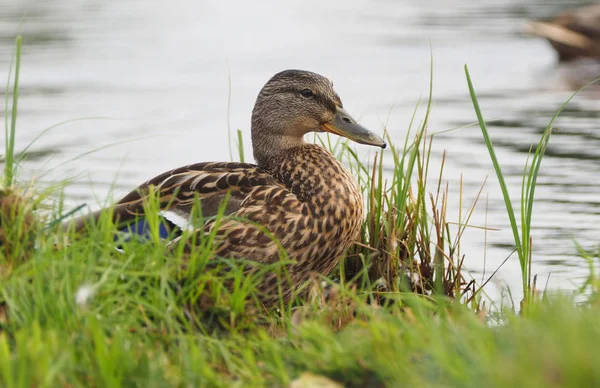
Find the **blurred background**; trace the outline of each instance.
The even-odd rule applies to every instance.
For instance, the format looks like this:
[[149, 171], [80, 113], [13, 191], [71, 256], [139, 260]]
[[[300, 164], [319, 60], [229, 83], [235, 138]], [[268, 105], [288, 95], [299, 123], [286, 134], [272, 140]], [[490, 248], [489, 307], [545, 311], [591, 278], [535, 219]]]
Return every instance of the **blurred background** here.
[[[319, 72], [333, 80], [347, 110], [380, 135], [385, 126], [394, 140], [403, 143], [415, 106], [422, 100], [415, 120], [422, 121], [429, 90], [430, 60], [433, 56], [433, 107], [429, 129], [432, 134], [476, 122], [462, 66], [468, 64], [485, 118], [495, 122], [488, 127], [514, 199], [518, 202], [522, 172], [530, 145], [537, 142], [547, 123], [573, 91], [600, 74], [600, 61], [587, 59], [559, 64], [556, 53], [545, 40], [525, 33], [528, 20], [551, 17], [566, 9], [590, 3], [529, 0], [436, 0], [276, 1], [118, 0], [4, 0], [0, 9], [0, 80], [7, 80], [16, 34], [24, 35], [17, 142], [20, 151], [46, 128], [65, 121], [72, 121], [51, 130], [34, 144], [22, 169], [21, 179], [38, 179], [43, 185], [69, 178], [74, 181], [66, 190], [69, 206], [85, 203], [93, 210], [116, 199], [143, 181], [170, 168], [199, 161], [229, 160], [228, 128], [244, 130], [246, 156], [252, 155], [249, 139], [250, 114], [257, 93], [270, 76], [283, 69], [298, 68]], [[587, 263], [577, 256], [576, 242], [587, 249], [600, 245], [600, 90], [592, 87], [576, 97], [560, 117], [542, 168], [534, 212], [534, 274], [551, 288], [574, 289], [587, 273]], [[514, 244], [499, 187], [478, 126], [459, 129], [434, 136], [431, 183], [436, 183], [443, 150], [447, 151], [444, 180], [451, 190], [449, 220], [458, 221], [460, 184], [463, 180], [463, 218], [485, 179], [489, 177], [471, 223], [493, 227], [501, 231], [468, 230], [462, 245], [466, 266], [479, 280], [490, 275], [510, 253]], [[520, 289], [519, 263], [516, 254], [501, 269], [487, 291], [496, 298], [505, 285], [516, 294]], [[365, 159], [376, 150], [356, 146]]]

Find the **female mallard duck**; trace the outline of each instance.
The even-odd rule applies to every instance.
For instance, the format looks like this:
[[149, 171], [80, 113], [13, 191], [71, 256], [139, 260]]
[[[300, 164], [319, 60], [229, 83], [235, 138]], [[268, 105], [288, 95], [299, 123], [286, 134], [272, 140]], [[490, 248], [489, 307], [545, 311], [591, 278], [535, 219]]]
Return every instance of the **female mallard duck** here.
[[[229, 216], [217, 222], [212, 218], [205, 223], [199, 232], [206, 233], [216, 228], [218, 246], [216, 254], [222, 257], [248, 259], [263, 263], [273, 263], [279, 260], [282, 247], [294, 263], [288, 267], [289, 284], [277, 284], [277, 274], [268, 273], [260, 286], [262, 303], [270, 305], [279, 299], [279, 286], [284, 300], [289, 300], [294, 288], [309, 279], [309, 274], [329, 275], [346, 251], [359, 235], [363, 216], [363, 201], [360, 187], [355, 180], [335, 157], [321, 146], [304, 142], [303, 136], [310, 132], [328, 132], [342, 136], [356, 142], [385, 148], [385, 141], [356, 122], [345, 110], [330, 81], [323, 76], [307, 71], [287, 70], [274, 75], [259, 92], [252, 114], [251, 132], [253, 151], [256, 164], [229, 162], [213, 162], [193, 164], [166, 172], [146, 182], [120, 200], [114, 207], [114, 219], [121, 225], [129, 224], [129, 230], [140, 232], [144, 227], [144, 201], [153, 190], [159, 197], [162, 214], [170, 226], [181, 225], [181, 220], [188, 221], [195, 198], [199, 199], [203, 218], [217, 215], [220, 203], [228, 196], [225, 212]], [[82, 230], [88, 221], [99, 217], [97, 212], [74, 221], [76, 230]]]
[[559, 61], [569, 61], [581, 58], [591, 58], [600, 60], [600, 4], [596, 4], [577, 9], [567, 10], [561, 13], [551, 21], [533, 21], [529, 23], [528, 30], [532, 33], [547, 39], [558, 54]]

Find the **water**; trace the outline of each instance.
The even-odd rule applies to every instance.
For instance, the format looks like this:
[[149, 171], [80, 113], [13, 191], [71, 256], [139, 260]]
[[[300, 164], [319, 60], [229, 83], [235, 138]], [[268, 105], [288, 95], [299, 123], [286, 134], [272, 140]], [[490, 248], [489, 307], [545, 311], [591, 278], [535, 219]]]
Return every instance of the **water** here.
[[[101, 1], [85, 0], [4, 0], [0, 15], [0, 79], [6, 79], [15, 36], [20, 30], [24, 37], [17, 149], [22, 149], [44, 129], [56, 123], [83, 118], [99, 118], [70, 122], [54, 129], [36, 143], [23, 172], [25, 177], [37, 177], [44, 183], [71, 177], [74, 183], [66, 189], [70, 205], [86, 203], [94, 209], [164, 170], [193, 162], [229, 159], [227, 126], [245, 131], [246, 155], [251, 155], [248, 138], [250, 113], [258, 90], [273, 73], [288, 68], [304, 68], [332, 77], [347, 109], [369, 127], [381, 133], [385, 122], [394, 140], [403, 141], [416, 103], [428, 96], [430, 59], [433, 54], [434, 96], [430, 132], [436, 132], [476, 122], [464, 75], [463, 64], [468, 63], [486, 120], [499, 119], [489, 128], [513, 196], [518, 195], [521, 175], [530, 145], [536, 142], [551, 117], [576, 87], [600, 72], [596, 63], [581, 63], [576, 67], [556, 66], [554, 54], [544, 41], [521, 34], [526, 19], [553, 15], [561, 5], [535, 1], [463, 1], [431, 0], [416, 2], [387, 0], [346, 2], [342, 1], [264, 2], [243, 2], [140, 0]], [[562, 129], [554, 135], [541, 171], [534, 214], [534, 272], [552, 288], [571, 289], [587, 274], [586, 263], [577, 257], [574, 241], [588, 248], [599, 246], [600, 225], [600, 93], [597, 88], [581, 94], [572, 102], [555, 125]], [[501, 229], [497, 232], [468, 229], [461, 245], [468, 267], [478, 278], [491, 274], [511, 251], [512, 237], [500, 192], [479, 128], [469, 127], [435, 136], [432, 160], [434, 171], [446, 149], [445, 181], [450, 185], [452, 207], [448, 219], [458, 221], [458, 193], [461, 176], [463, 181], [463, 217], [485, 179], [489, 176], [471, 223]], [[508, 260], [487, 290], [497, 298], [501, 286], [508, 285], [517, 298], [521, 283], [517, 256]], [[357, 147], [365, 156], [376, 150], [361, 146]], [[231, 102], [228, 116], [229, 78], [231, 82]], [[425, 117], [422, 106], [416, 118]]]

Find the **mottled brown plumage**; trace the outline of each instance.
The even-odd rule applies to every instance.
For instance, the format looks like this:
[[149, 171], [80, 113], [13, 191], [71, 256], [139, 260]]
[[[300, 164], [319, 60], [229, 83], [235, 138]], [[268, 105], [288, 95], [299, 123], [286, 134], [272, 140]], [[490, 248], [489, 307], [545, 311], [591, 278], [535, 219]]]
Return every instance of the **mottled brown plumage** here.
[[[293, 263], [287, 267], [289, 280], [278, 282], [277, 273], [267, 273], [260, 287], [262, 302], [268, 306], [279, 300], [280, 292], [285, 300], [289, 299], [295, 288], [307, 281], [314, 274], [328, 275], [348, 248], [358, 236], [363, 217], [363, 202], [360, 187], [343, 165], [321, 146], [305, 143], [303, 137], [306, 133], [326, 131], [342, 135], [358, 142], [385, 147], [384, 141], [356, 123], [343, 109], [339, 96], [334, 92], [331, 82], [318, 74], [296, 70], [289, 70], [276, 74], [259, 93], [252, 116], [252, 140], [256, 165], [245, 163], [198, 163], [166, 172], [141, 185], [115, 205], [114, 218], [123, 224], [144, 217], [144, 201], [152, 190], [157, 190], [164, 216], [169, 220], [188, 219], [196, 197], [200, 201], [203, 217], [215, 216], [224, 198], [229, 195], [224, 219], [211, 218], [196, 232], [201, 233], [215, 232], [217, 243], [216, 255], [228, 258], [247, 259], [262, 263], [277, 263], [282, 257], [282, 248]], [[90, 219], [98, 216], [98, 212], [75, 221], [77, 230], [82, 230]]]

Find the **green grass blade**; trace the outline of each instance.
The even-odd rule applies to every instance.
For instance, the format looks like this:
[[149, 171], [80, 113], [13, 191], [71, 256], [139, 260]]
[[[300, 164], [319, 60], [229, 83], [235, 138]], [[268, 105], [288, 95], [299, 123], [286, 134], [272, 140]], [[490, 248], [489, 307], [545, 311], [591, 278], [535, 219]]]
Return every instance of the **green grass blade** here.
[[244, 163], [245, 159], [244, 152], [243, 139], [242, 135], [242, 131], [238, 129], [237, 131], [238, 145], [237, 143], [238, 148], [239, 158], [240, 162]]
[[16, 127], [19, 80], [20, 67], [22, 36], [17, 36], [16, 41], [15, 70], [13, 88], [13, 93], [10, 128], [10, 133], [7, 134], [6, 139], [5, 174], [5, 184], [8, 188], [13, 184], [15, 170], [14, 155], [14, 151]]
[[523, 291], [526, 292], [526, 284], [527, 258], [522, 250], [522, 245], [514, 210], [511, 201], [506, 183], [490, 137], [486, 127], [486, 123], [484, 119], [478, 103], [477, 97], [471, 80], [467, 65], [464, 66], [464, 67], [470, 95], [477, 118], [491, 159], [501, 188], [505, 204], [509, 218], [519, 258], [522, 273]]
[[528, 181], [527, 199], [528, 197], [527, 212], [525, 218], [528, 224], [531, 224], [534, 195], [537, 179], [542, 159], [548, 146], [549, 139], [554, 129], [553, 125], [560, 114], [575, 96], [593, 84], [600, 82], [600, 78], [596, 78], [572, 94], [560, 107], [556, 112], [547, 126], [537, 147], [532, 163], [532, 167], [530, 171], [530, 177]]

